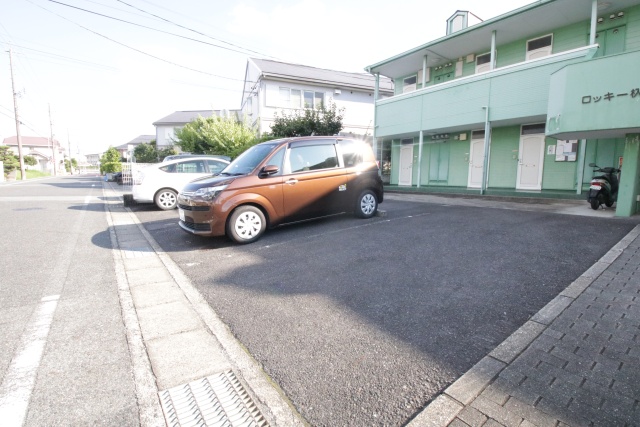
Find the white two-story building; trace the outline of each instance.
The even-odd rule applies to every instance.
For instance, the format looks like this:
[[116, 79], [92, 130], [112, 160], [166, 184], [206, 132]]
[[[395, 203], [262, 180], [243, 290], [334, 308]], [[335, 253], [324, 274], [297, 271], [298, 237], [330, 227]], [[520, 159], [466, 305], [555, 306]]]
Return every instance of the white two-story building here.
[[[321, 105], [329, 105], [332, 101], [338, 109], [344, 109], [343, 128], [341, 134], [366, 139], [373, 135], [375, 77], [369, 74], [336, 71], [295, 64], [262, 59], [250, 58], [247, 63], [241, 111], [249, 123], [262, 134], [270, 131], [274, 118], [274, 114], [290, 114], [297, 110], [308, 108], [317, 108]], [[380, 76], [378, 99], [383, 99], [393, 95], [393, 80]]]

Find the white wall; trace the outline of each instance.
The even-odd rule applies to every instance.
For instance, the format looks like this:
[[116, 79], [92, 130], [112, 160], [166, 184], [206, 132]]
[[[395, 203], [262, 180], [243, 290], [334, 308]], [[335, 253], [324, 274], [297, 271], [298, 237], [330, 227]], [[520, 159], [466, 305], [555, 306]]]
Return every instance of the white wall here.
[[[250, 60], [247, 66], [247, 71], [245, 89], [245, 93], [243, 97], [243, 103], [241, 107], [241, 116], [246, 117], [250, 125], [256, 126], [260, 118], [260, 107], [264, 102], [263, 100], [262, 83], [258, 85], [252, 82], [256, 82], [260, 76], [260, 72]], [[259, 129], [261, 133], [264, 130]]]
[[159, 149], [166, 148], [170, 147], [174, 145], [173, 140], [175, 137], [175, 129], [173, 125], [160, 125], [156, 127], [156, 147]]
[[305, 91], [324, 92], [326, 103], [335, 102], [337, 109], [344, 108], [343, 131], [347, 133], [351, 132], [357, 135], [372, 134], [374, 110], [373, 103], [373, 93], [340, 89], [340, 94], [336, 94], [336, 87], [330, 86], [304, 85], [288, 82], [262, 81], [260, 91], [260, 133], [270, 131], [275, 112], [290, 114], [296, 110], [289, 108], [283, 108], [280, 99], [279, 87], [284, 87]]

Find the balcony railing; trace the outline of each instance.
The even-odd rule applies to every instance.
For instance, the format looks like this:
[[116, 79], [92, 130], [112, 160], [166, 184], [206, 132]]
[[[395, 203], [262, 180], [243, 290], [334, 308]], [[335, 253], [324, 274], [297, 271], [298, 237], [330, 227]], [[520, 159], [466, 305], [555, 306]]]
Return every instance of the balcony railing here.
[[423, 130], [458, 130], [467, 129], [485, 122], [485, 109], [490, 108], [490, 121], [497, 123], [525, 117], [545, 118], [546, 113], [551, 75], [565, 65], [583, 61], [592, 57], [598, 48], [597, 44], [558, 53], [545, 57], [499, 68], [486, 72], [460, 78], [377, 101], [376, 106], [376, 136], [410, 135]]

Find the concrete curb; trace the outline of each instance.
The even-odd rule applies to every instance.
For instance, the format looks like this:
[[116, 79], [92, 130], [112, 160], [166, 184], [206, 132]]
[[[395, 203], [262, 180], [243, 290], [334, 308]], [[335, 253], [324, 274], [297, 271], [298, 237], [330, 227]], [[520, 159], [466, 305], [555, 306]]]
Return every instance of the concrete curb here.
[[[190, 349], [191, 357], [197, 357], [197, 352], [212, 351], [199, 359], [211, 359], [207, 366], [212, 370], [232, 369], [240, 380], [247, 385], [246, 390], [272, 426], [305, 426], [304, 422], [286, 396], [266, 374], [255, 360], [235, 338], [227, 326], [217, 315], [179, 267], [162, 249], [131, 210], [120, 205], [117, 214], [121, 225], [113, 219], [111, 211], [106, 208], [110, 229], [123, 316], [126, 326], [133, 363], [141, 426], [167, 425], [157, 398], [159, 389], [175, 386], [172, 382], [190, 375], [200, 376], [193, 372], [182, 372], [174, 377], [168, 377], [166, 373], [173, 370], [176, 362], [174, 353], [167, 353], [166, 348], [184, 347], [187, 340], [194, 347]], [[167, 330], [167, 324], [163, 320], [168, 314], [179, 317], [175, 331]], [[126, 238], [123, 242], [120, 234], [116, 237], [115, 225], [128, 227]], [[122, 197], [117, 197], [117, 204], [122, 203]], [[122, 260], [125, 255], [135, 259]], [[107, 189], [111, 184], [106, 182], [103, 187]], [[182, 365], [188, 365], [188, 360], [183, 360]], [[135, 261], [135, 269], [129, 261]]]
[[[113, 218], [109, 209], [110, 202], [108, 197], [105, 201], [105, 212], [107, 219], [118, 288], [118, 295], [121, 307], [123, 322], [125, 326], [131, 359], [135, 384], [135, 391], [139, 410], [140, 426], [145, 427], [155, 427], [166, 426], [164, 415], [157, 397], [158, 389], [144, 341], [130, 289], [121, 252], [116, 235]], [[103, 194], [105, 194], [103, 185]]]
[[637, 226], [578, 278], [573, 282], [522, 326], [451, 385], [441, 394], [430, 403], [412, 420], [406, 425], [413, 427], [444, 427], [454, 420], [458, 414], [498, 377], [502, 370], [527, 348], [596, 278], [600, 276], [640, 234], [640, 225]]

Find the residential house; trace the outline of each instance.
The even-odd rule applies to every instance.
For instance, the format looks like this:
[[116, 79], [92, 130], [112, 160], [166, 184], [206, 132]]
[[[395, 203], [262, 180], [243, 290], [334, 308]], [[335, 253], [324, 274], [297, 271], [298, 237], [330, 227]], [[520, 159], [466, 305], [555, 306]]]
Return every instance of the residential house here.
[[174, 145], [176, 131], [188, 123], [200, 117], [207, 118], [215, 115], [221, 117], [230, 115], [239, 119], [239, 110], [195, 110], [193, 111], [177, 111], [152, 123], [156, 128], [156, 133], [155, 137], [158, 150], [159, 149], [173, 147]]
[[88, 154], [86, 156], [85, 155], [87, 164], [91, 166], [98, 166], [100, 161], [100, 157], [102, 156], [102, 153], [96, 153], [92, 154]]
[[[37, 165], [33, 166], [24, 165], [26, 169], [38, 170], [44, 172], [53, 172], [54, 166], [54, 155], [59, 167], [59, 172], [64, 170], [63, 162], [66, 151], [57, 140], [44, 137], [25, 136], [21, 136], [22, 152], [23, 156], [32, 156], [38, 161]], [[9, 146], [15, 155], [19, 155], [18, 141], [16, 136], [12, 136], [4, 139], [3, 145]]]
[[121, 155], [121, 157], [127, 160], [130, 158], [136, 146], [145, 143], [149, 143], [155, 139], [155, 135], [140, 135], [127, 143], [114, 147]]
[[640, 189], [640, 85], [638, 70], [640, 63], [640, 0], [542, 0], [482, 22], [466, 11], [457, 11], [447, 22], [447, 35], [367, 67], [369, 74], [388, 76], [396, 82], [394, 96], [376, 101], [376, 153], [382, 160], [390, 162], [389, 180], [392, 185], [446, 191], [476, 191], [487, 194], [503, 192], [521, 193], [534, 197], [556, 194], [584, 198], [594, 171], [589, 163], [622, 168], [616, 215], [627, 216], [639, 211]]
[[[338, 109], [344, 108], [343, 129], [342, 134], [364, 139], [373, 135], [373, 125], [375, 77], [369, 74], [336, 71], [302, 65], [262, 59], [250, 58], [247, 63], [241, 111], [251, 125], [255, 127], [260, 134], [270, 131], [274, 118], [274, 114], [288, 114], [308, 108], [314, 108], [334, 102]], [[392, 79], [381, 77], [378, 86], [378, 98], [385, 98], [394, 95]]]

